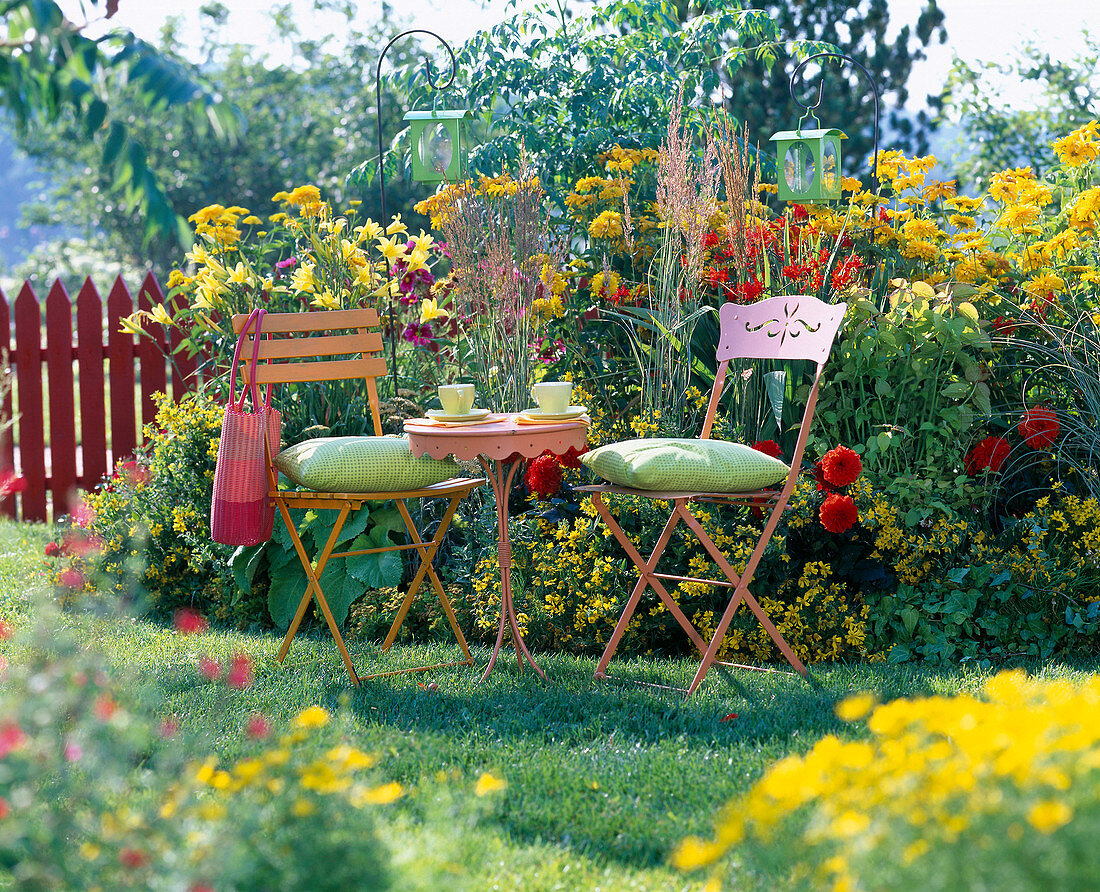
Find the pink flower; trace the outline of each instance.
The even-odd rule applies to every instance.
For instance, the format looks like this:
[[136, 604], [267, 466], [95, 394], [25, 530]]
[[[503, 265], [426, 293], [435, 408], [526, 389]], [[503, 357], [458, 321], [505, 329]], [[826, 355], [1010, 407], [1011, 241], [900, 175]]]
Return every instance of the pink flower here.
[[76, 742], [70, 742], [65, 745], [63, 753], [65, 760], [71, 763], [79, 760], [83, 754], [82, 748]]
[[11, 812], [10, 806], [6, 799], [0, 796], [0, 820], [5, 819]]
[[71, 567], [66, 569], [59, 574], [59, 580], [60, 584], [67, 588], [75, 590], [83, 588], [85, 581], [83, 574], [75, 568]]
[[0, 497], [5, 497], [17, 492], [25, 491], [27, 485], [25, 477], [21, 476], [16, 476], [11, 469], [6, 469], [0, 473]]
[[0, 640], [4, 640], [8, 639], [12, 636], [13, 632], [12, 626], [3, 620], [0, 620]]
[[245, 730], [248, 737], [255, 740], [264, 739], [271, 733], [271, 727], [268, 721], [262, 714], [254, 713], [248, 720]]
[[26, 736], [16, 722], [9, 720], [0, 725], [0, 760], [11, 752], [21, 747], [26, 741]]
[[199, 670], [203, 677], [210, 681], [216, 680], [219, 676], [221, 672], [221, 667], [219, 662], [203, 655], [199, 662]]
[[174, 716], [163, 718], [159, 726], [158, 732], [160, 736], [166, 739], [170, 739], [178, 733], [180, 725], [178, 719]]
[[111, 696], [107, 694], [103, 694], [97, 698], [93, 707], [94, 715], [100, 720], [105, 722], [110, 720], [117, 710], [118, 706]]
[[92, 526], [96, 519], [95, 510], [82, 501], [74, 506], [70, 514], [70, 519], [75, 526], [83, 528], [88, 528]]
[[182, 635], [200, 634], [206, 632], [209, 628], [209, 623], [200, 612], [192, 608], [181, 608], [174, 613], [174, 628]]
[[253, 660], [246, 654], [238, 653], [233, 658], [226, 677], [227, 684], [234, 689], [242, 690], [250, 686], [253, 680]]

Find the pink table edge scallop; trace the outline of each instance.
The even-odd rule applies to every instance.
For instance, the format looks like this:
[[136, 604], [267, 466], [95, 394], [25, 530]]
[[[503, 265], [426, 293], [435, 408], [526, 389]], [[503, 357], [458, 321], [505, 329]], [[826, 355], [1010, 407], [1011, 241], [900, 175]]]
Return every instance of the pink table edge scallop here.
[[508, 522], [509, 516], [508, 497], [515, 473], [524, 462], [506, 460], [517, 453], [524, 458], [535, 458], [548, 450], [560, 455], [572, 447], [579, 450], [586, 444], [588, 424], [584, 421], [545, 422], [537, 424], [518, 422], [516, 414], [499, 414], [480, 424], [460, 426], [450, 426], [415, 420], [406, 421], [404, 425], [412, 453], [441, 459], [451, 455], [460, 460], [479, 462], [489, 478], [496, 502], [498, 527], [498, 559], [501, 576], [502, 605], [500, 622], [494, 650], [481, 680], [485, 680], [493, 668], [502, 646], [505, 627], [510, 627], [520, 670], [524, 667], [525, 658], [543, 680], [546, 675], [535, 662], [522, 638], [516, 617], [511, 588], [510, 570], [512, 563]]

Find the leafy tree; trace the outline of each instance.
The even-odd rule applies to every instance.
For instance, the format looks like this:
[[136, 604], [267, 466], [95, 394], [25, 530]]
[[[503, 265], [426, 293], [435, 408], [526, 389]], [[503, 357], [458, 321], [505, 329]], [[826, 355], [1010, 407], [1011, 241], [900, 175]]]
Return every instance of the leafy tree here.
[[[798, 119], [789, 92], [789, 76], [799, 59], [823, 50], [848, 52], [865, 62], [885, 95], [899, 105], [908, 97], [904, 86], [920, 48], [936, 34], [943, 40], [942, 14], [930, 0], [914, 29], [905, 26], [892, 44], [884, 40], [889, 19], [886, 0], [867, 0], [852, 11], [851, 3], [795, 1], [744, 9], [734, 0], [604, 0], [574, 8], [564, 0], [554, 0], [520, 13], [471, 39], [457, 55], [464, 96], [456, 88], [456, 101], [466, 101], [483, 115], [485, 138], [471, 155], [472, 166], [486, 173], [514, 163], [521, 143], [543, 169], [552, 195], [592, 169], [592, 157], [616, 144], [656, 147], [663, 134], [672, 97], [682, 81], [689, 97], [724, 97], [733, 117], [748, 123], [752, 137], [764, 140], [774, 131]], [[847, 68], [830, 76], [821, 107], [822, 118], [847, 124], [850, 158], [865, 156], [872, 146], [873, 95], [858, 73]], [[415, 100], [428, 98], [413, 69], [404, 80]], [[897, 130], [913, 129], [900, 117], [893, 123]]]
[[[214, 3], [203, 8], [206, 36], [200, 51], [207, 59], [204, 69], [211, 86], [246, 113], [244, 137], [231, 146], [193, 121], [168, 109], [141, 117], [141, 97], [123, 88], [116, 100], [117, 107], [131, 119], [132, 130], [148, 149], [148, 166], [165, 185], [165, 197], [185, 217], [212, 203], [244, 205], [262, 219], [279, 209], [271, 199], [277, 192], [307, 183], [317, 184], [335, 204], [360, 198], [364, 215], [379, 219], [376, 188], [349, 189], [344, 185], [348, 172], [364, 158], [377, 158], [373, 70], [383, 33], [393, 28], [385, 18], [367, 32], [345, 34], [338, 50], [301, 38], [288, 6], [274, 11], [275, 41], [291, 50], [278, 65], [273, 55], [256, 53], [254, 47], [222, 43], [213, 37], [228, 11]], [[55, 163], [68, 152], [77, 162], [63, 168], [51, 202], [32, 211], [39, 220], [85, 220], [90, 230], [99, 233], [105, 251], [129, 262], [165, 271], [182, 262], [182, 251], [175, 241], [144, 242], [142, 209], [128, 203], [102, 200], [111, 178], [97, 169], [89, 151], [68, 149], [73, 122], [62, 122], [23, 145], [32, 154]], [[416, 193], [396, 178], [387, 183], [387, 211], [402, 213], [411, 226], [428, 224], [408, 210], [425, 193], [421, 186]], [[390, 92], [383, 107], [385, 130], [399, 130], [402, 98]], [[162, 54], [175, 59], [182, 50], [172, 24], [164, 32]]]
[[[113, 98], [124, 88], [137, 107], [139, 116], [170, 107], [187, 108], [193, 126], [224, 138], [237, 132], [236, 111], [204, 87], [193, 68], [165, 55], [127, 31], [118, 31], [98, 40], [83, 35], [84, 26], [69, 21], [53, 0], [3, 0], [0, 4], [0, 17], [8, 36], [0, 42], [0, 102], [7, 109], [22, 132], [60, 121], [69, 123], [69, 138], [97, 142], [100, 153], [96, 164], [113, 195], [141, 212], [145, 241], [157, 235], [171, 239], [183, 238], [187, 227], [173, 209], [161, 179], [150, 169], [145, 145], [135, 134], [134, 121], [118, 111]], [[105, 15], [109, 19], [118, 9], [118, 0], [104, 0]], [[84, 14], [100, 5], [98, 0], [81, 0]]]
[[[1029, 165], [1040, 175], [1056, 162], [1050, 143], [1072, 130], [1100, 116], [1100, 38], [1083, 32], [1084, 48], [1071, 58], [1058, 58], [1028, 42], [1014, 59], [972, 66], [956, 57], [944, 92], [941, 120], [960, 123], [963, 133], [956, 168], [961, 178], [980, 186], [996, 171]], [[1030, 88], [1034, 98], [1027, 105], [1003, 100], [1005, 81]]]
[[[901, 112], [908, 99], [907, 83], [914, 62], [924, 58], [923, 48], [933, 40], [945, 43], [944, 15], [934, 0], [928, 0], [914, 25], [903, 25], [892, 43], [887, 40], [890, 18], [887, 0], [786, 0], [755, 4], [770, 15], [780, 33], [789, 39], [828, 43], [863, 64], [874, 79], [883, 98], [883, 126], [890, 126], [892, 147], [912, 152], [927, 152], [928, 114], [922, 111], [914, 119]], [[848, 172], [866, 171], [874, 140], [874, 93], [858, 69], [839, 60], [826, 60], [806, 66], [794, 88], [799, 101], [809, 106], [816, 100], [821, 83], [821, 103], [816, 113], [823, 126], [837, 126], [848, 135], [844, 151]], [[790, 77], [803, 57], [794, 45], [783, 45], [774, 60], [750, 58], [725, 80], [727, 108], [749, 126], [749, 133], [764, 142], [776, 131], [794, 128], [804, 110], [791, 99]], [[704, 6], [724, 5], [722, 0], [713, 0]], [[680, 0], [681, 9], [687, 6], [686, 0]]]

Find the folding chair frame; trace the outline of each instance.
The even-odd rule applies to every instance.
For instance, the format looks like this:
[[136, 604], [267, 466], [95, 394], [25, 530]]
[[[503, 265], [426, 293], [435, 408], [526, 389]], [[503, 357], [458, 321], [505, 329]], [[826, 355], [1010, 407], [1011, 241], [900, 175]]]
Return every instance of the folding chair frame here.
[[[693, 694], [714, 664], [734, 614], [744, 602], [794, 670], [806, 677], [805, 666], [771, 621], [749, 588], [756, 569], [789, 501], [797, 481], [815, 409], [823, 369], [845, 313], [846, 305], [830, 306], [810, 296], [775, 297], [746, 307], [727, 303], [720, 310], [720, 336], [716, 357], [719, 362], [700, 438], [710, 438], [731, 358], [816, 360], [816, 372], [803, 414], [790, 472], [782, 488], [740, 493], [673, 492], [647, 491], [612, 485], [577, 487], [590, 493], [595, 508], [640, 573], [594, 674], [598, 678], [607, 678], [607, 668], [646, 589], [651, 587], [701, 654], [701, 663], [685, 695]], [[761, 507], [771, 504], [771, 512], [741, 575], [735, 570], [689, 509], [692, 502]], [[602, 496], [609, 493], [627, 494], [672, 502], [672, 512], [648, 559], [644, 559], [611, 513]], [[734, 590], [709, 643], [693, 626], [662, 581], [704, 583]], [[658, 564], [680, 522], [686, 525], [724, 575], [724, 580], [698, 579], [657, 572]], [[721, 663], [751, 669], [761, 667]]]
[[[460, 501], [485, 482], [484, 478], [456, 478], [414, 490], [361, 493], [336, 493], [280, 489], [273, 454], [267, 449], [268, 494], [280, 512], [307, 578], [307, 586], [276, 657], [283, 663], [311, 600], [315, 601], [335, 642], [352, 683], [358, 685], [360, 680], [461, 665], [472, 665], [473, 660], [450, 601], [432, 564]], [[421, 560], [382, 646], [383, 653], [391, 647], [425, 579], [431, 584], [465, 659], [359, 676], [319, 583], [329, 559], [384, 552], [416, 550]], [[264, 315], [262, 334], [279, 334], [285, 337], [260, 340], [257, 383], [283, 383], [364, 378], [367, 389], [375, 434], [382, 435], [376, 377], [386, 374], [376, 311], [366, 309]], [[346, 520], [368, 501], [394, 501], [408, 533], [409, 543], [338, 552], [334, 550]], [[308, 554], [289, 511], [300, 508], [338, 512], [326, 542], [314, 559]], [[419, 498], [446, 498], [450, 500], [433, 536], [426, 541], [417, 529], [405, 500]], [[233, 316], [234, 331], [239, 332], [248, 316]], [[332, 335], [336, 331], [354, 330], [353, 334]]]

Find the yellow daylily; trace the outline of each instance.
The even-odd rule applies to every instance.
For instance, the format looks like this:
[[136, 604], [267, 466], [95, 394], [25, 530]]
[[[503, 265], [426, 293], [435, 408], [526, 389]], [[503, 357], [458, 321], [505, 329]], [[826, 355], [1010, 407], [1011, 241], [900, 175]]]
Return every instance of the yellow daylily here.
[[245, 266], [243, 262], [239, 261], [233, 269], [228, 271], [227, 282], [232, 283], [250, 285], [253, 283], [253, 278], [250, 272]]
[[402, 222], [400, 214], [393, 216], [391, 223], [386, 227], [386, 235], [390, 235], [403, 234], [407, 233], [407, 226]]
[[419, 235], [413, 239], [417, 250], [421, 250], [427, 253], [431, 249], [435, 242], [434, 237], [421, 230]]
[[398, 242], [397, 236], [391, 238], [378, 238], [378, 248], [385, 258], [391, 262], [405, 256], [405, 245]]
[[317, 284], [314, 275], [315, 264], [311, 263], [302, 263], [295, 271], [291, 278], [291, 285], [295, 290], [309, 292], [315, 292]]
[[383, 231], [381, 226], [373, 221], [372, 219], [368, 218], [363, 225], [356, 227], [354, 231], [359, 242], [377, 239], [382, 235]]
[[428, 257], [427, 253], [417, 246], [407, 258], [407, 265], [406, 272], [411, 273], [421, 269], [427, 269], [428, 265], [427, 261]]
[[334, 296], [330, 290], [326, 289], [323, 292], [315, 296], [311, 302], [312, 306], [333, 310], [342, 309], [342, 303]]
[[163, 304], [157, 304], [152, 309], [150, 315], [154, 321], [166, 326], [173, 326], [173, 321], [165, 308]]
[[420, 319], [421, 323], [427, 323], [438, 318], [445, 318], [449, 316], [448, 311], [439, 307], [436, 299], [432, 298], [424, 298], [421, 303], [421, 308]]

